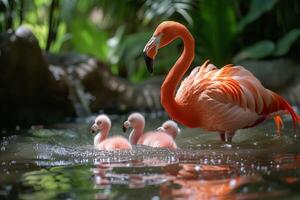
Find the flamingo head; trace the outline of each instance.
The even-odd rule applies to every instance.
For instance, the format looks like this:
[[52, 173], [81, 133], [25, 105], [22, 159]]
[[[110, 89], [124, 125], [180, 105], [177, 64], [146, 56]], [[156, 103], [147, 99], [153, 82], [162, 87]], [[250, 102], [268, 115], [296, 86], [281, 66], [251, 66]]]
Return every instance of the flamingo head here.
[[147, 43], [143, 51], [144, 55], [144, 57], [148, 71], [151, 73], [153, 72], [153, 60], [154, 60], [157, 53], [158, 49], [164, 47], [175, 39], [180, 36], [179, 30], [183, 28], [185, 28], [185, 26], [177, 22], [171, 21], [166, 21], [159, 24], [150, 40]]
[[171, 136], [175, 139], [178, 133], [180, 133], [181, 130], [180, 129], [177, 124], [178, 123], [173, 122], [175, 121], [169, 120], [165, 122], [164, 122], [162, 126], [157, 129], [159, 131], [161, 131], [165, 132]]
[[91, 128], [91, 132], [94, 133], [101, 132], [103, 130], [109, 130], [111, 126], [111, 121], [107, 115], [103, 114], [101, 115], [100, 115], [96, 118], [94, 123]]
[[135, 129], [136, 128], [144, 128], [145, 123], [145, 119], [143, 115], [139, 113], [132, 113], [128, 118], [123, 124], [123, 130], [125, 133], [127, 129], [131, 127]]

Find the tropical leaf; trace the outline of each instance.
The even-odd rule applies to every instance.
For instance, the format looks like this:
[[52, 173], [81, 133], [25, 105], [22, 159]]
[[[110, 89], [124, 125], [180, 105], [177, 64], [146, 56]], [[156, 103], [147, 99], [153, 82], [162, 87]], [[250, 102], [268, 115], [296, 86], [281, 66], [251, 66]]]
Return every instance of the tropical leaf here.
[[164, 20], [168, 18], [177, 13], [191, 25], [193, 24], [193, 20], [188, 11], [190, 11], [193, 7], [193, 1], [191, 0], [163, 0], [165, 1], [157, 0], [147, 0], [145, 3], [143, 8], [142, 8], [145, 12], [144, 17], [143, 24], [148, 24], [151, 20], [152, 22], [155, 18], [159, 18], [163, 20]]
[[96, 27], [91, 23], [88, 21], [84, 19], [74, 19], [71, 28], [72, 37], [71, 40], [72, 45], [75, 51], [86, 54], [92, 55], [96, 57], [102, 59], [100, 60], [105, 61], [107, 60], [108, 48], [107, 43], [108, 37], [106, 32]]
[[239, 32], [242, 31], [245, 27], [245, 26], [254, 21], [258, 19], [261, 15], [270, 10], [275, 6], [278, 1], [279, 0], [252, 0], [251, 3], [250, 8], [246, 16], [239, 22], [238, 26], [238, 30]]
[[273, 42], [268, 40], [264, 40], [256, 43], [255, 44], [244, 49], [233, 58], [234, 63], [240, 62], [241, 60], [252, 59], [259, 59], [272, 55], [275, 49], [275, 46]]
[[280, 56], [284, 55], [288, 52], [290, 48], [298, 39], [300, 35], [300, 29], [296, 29], [292, 30], [288, 33], [282, 38], [278, 41], [276, 46], [276, 50], [274, 54], [276, 56]]
[[193, 33], [196, 37], [197, 47], [200, 47], [204, 57], [208, 58], [217, 65], [222, 65], [230, 61], [231, 59], [232, 48], [235, 36], [236, 36], [236, 22], [235, 13], [232, 1], [228, 0], [224, 1], [206, 0], [201, 0], [199, 3], [199, 10], [196, 14], [196, 18], [200, 22], [193, 28]]

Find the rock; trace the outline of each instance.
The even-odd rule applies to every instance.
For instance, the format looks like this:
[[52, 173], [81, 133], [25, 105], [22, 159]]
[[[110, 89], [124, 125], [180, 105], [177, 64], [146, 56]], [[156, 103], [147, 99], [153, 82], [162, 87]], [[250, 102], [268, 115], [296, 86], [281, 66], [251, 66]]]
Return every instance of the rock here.
[[[8, 127], [18, 125], [39, 124], [44, 123], [66, 115], [66, 114], [71, 115], [72, 111], [66, 102], [66, 98], [61, 96], [66, 96], [67, 90], [61, 89], [54, 79], [48, 68], [48, 64], [43, 57], [42, 52], [35, 37], [30, 30], [24, 27], [20, 27], [15, 33], [0, 33], [0, 40], [0, 107], [2, 118], [0, 121], [0, 127]], [[64, 105], [64, 107], [60, 107], [60, 105]]]

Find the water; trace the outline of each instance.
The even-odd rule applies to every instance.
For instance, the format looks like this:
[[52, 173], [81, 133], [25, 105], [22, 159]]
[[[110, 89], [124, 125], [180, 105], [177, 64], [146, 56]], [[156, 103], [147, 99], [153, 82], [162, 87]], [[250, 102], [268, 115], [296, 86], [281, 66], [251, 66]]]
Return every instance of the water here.
[[[207, 134], [198, 129], [187, 129], [180, 127], [182, 131], [176, 140], [179, 149], [175, 151], [139, 146], [129, 151], [104, 152], [93, 149], [93, 135], [88, 131], [93, 119], [86, 119], [75, 123], [58, 125], [47, 128], [34, 128], [29, 130], [3, 131], [0, 143], [0, 199], [149, 199], [153, 200], [166, 199], [300, 199], [300, 139], [293, 134], [291, 122], [288, 118], [285, 123], [285, 128], [280, 137], [275, 134], [273, 121], [268, 122], [258, 127], [237, 132], [232, 144], [220, 142], [217, 134], [211, 133]], [[154, 116], [148, 118], [147, 130], [157, 128], [166, 118]], [[113, 133], [121, 134], [121, 123], [126, 117], [113, 117]], [[123, 135], [128, 136], [128, 132]]]

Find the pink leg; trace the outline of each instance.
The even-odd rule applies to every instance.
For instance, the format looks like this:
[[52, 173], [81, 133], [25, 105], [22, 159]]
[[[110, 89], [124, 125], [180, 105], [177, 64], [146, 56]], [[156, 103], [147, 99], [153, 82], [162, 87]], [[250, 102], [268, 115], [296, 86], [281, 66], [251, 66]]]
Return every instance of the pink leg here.
[[219, 132], [220, 138], [222, 142], [225, 142], [225, 138], [226, 140], [225, 136], [225, 132]]
[[235, 132], [226, 132], [226, 142], [227, 142], [231, 143], [232, 141], [233, 136], [234, 137]]

